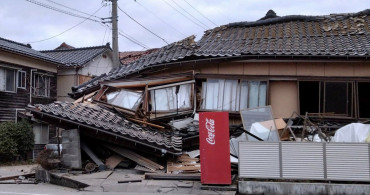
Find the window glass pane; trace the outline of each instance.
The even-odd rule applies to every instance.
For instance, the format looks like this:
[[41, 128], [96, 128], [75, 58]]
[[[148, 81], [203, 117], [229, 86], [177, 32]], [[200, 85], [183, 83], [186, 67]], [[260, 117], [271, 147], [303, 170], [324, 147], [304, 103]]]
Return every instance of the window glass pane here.
[[5, 69], [1, 68], [0, 69], [0, 91], [5, 91], [5, 85], [6, 81], [5, 76]]
[[177, 109], [176, 94], [175, 95], [176, 89], [176, 87], [169, 87], [171, 88], [166, 88], [162, 89], [152, 90], [151, 93], [152, 110], [155, 111], [164, 111], [173, 110]]
[[222, 110], [231, 111], [236, 111], [236, 102], [237, 92], [238, 80], [226, 80], [224, 85], [223, 96], [223, 101]]
[[18, 71], [18, 83], [17, 87], [21, 88], [25, 88], [26, 86], [26, 72], [22, 71]]
[[259, 107], [267, 105], [266, 104], [266, 95], [267, 83], [265, 82], [260, 82], [259, 89], [259, 103], [258, 105]]
[[34, 95], [38, 96], [42, 96], [49, 97], [50, 95], [50, 76], [49, 76], [38, 74], [35, 73], [33, 83], [34, 91]]
[[107, 94], [107, 102], [114, 105], [129, 109], [136, 110], [137, 107], [142, 96], [142, 93], [124, 90], [120, 90], [119, 92], [115, 92]]
[[35, 144], [47, 144], [49, 141], [49, 130], [48, 125], [40, 124], [36, 124], [33, 126], [33, 130], [35, 138], [35, 140], [34, 138]]
[[184, 85], [180, 85], [178, 95], [177, 93], [178, 99], [178, 108], [180, 109], [191, 108], [191, 102], [190, 97], [191, 99], [191, 92], [192, 86], [191, 84], [188, 84]]
[[15, 71], [13, 70], [6, 70], [6, 81], [5, 90], [8, 91], [15, 91], [15, 78], [16, 80]]
[[207, 81], [207, 85], [205, 103], [205, 109], [216, 110], [217, 110], [218, 101], [219, 91], [219, 80], [215, 79], [208, 79]]
[[240, 86], [241, 84], [240, 95], [240, 110], [243, 110], [248, 108], [248, 81], [241, 81]]
[[348, 114], [347, 108], [348, 100], [349, 96], [348, 98], [347, 90], [348, 90], [346, 82], [326, 82], [325, 85], [325, 112], [327, 113], [332, 112], [335, 114]]
[[249, 108], [253, 108], [258, 107], [258, 102], [259, 92], [258, 94], [259, 88], [259, 81], [250, 81], [249, 99]]

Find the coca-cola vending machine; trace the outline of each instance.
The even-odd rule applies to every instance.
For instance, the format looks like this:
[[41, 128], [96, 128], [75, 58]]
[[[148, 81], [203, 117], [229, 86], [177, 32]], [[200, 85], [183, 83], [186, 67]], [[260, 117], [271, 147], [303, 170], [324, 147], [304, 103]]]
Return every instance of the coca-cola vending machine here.
[[200, 152], [201, 174], [201, 184], [231, 184], [231, 170], [230, 157], [229, 134], [229, 112], [203, 112], [199, 114], [199, 126]]

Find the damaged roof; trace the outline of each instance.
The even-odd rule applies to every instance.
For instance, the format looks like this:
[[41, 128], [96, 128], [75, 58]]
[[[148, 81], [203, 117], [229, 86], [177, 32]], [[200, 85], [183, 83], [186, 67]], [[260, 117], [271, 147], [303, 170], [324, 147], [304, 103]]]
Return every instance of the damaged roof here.
[[170, 44], [125, 66], [121, 66], [114, 69], [108, 74], [98, 80], [88, 82], [82, 86], [76, 87], [74, 93], [78, 93], [92, 87], [97, 86], [99, 82], [120, 79], [132, 74], [142, 72], [148, 69], [163, 65], [169, 66], [172, 63], [183, 62], [189, 60], [220, 58], [227, 58], [255, 56], [264, 57], [344, 57], [363, 57], [367, 59], [370, 54], [370, 29], [369, 25], [370, 17], [370, 8], [357, 13], [335, 14], [323, 16], [309, 16], [295, 15], [279, 17], [270, 10], [266, 16], [257, 21], [251, 22], [242, 22], [232, 23], [225, 25], [206, 31], [201, 39], [196, 43], [193, 36], [189, 37], [181, 41]]
[[80, 67], [84, 65], [93, 60], [97, 56], [102, 54], [107, 51], [112, 50], [109, 45], [110, 44], [105, 44], [107, 45], [91, 47], [75, 48], [63, 47], [59, 47], [54, 50], [47, 50], [41, 51], [42, 53], [60, 61], [64, 64], [65, 67]]
[[153, 48], [155, 49], [151, 49], [144, 51], [131, 51], [119, 52], [119, 58], [121, 62], [121, 64], [125, 65], [137, 60], [142, 57], [149, 54], [154, 52], [158, 50], [158, 48]]
[[0, 50], [12, 53], [29, 57], [37, 59], [44, 61], [50, 62], [58, 64], [62, 64], [61, 63], [58, 59], [56, 59], [50, 56], [40, 52], [33, 49], [32, 48], [30, 44], [24, 44], [9, 40], [5, 39], [0, 37]]
[[147, 127], [143, 127], [131, 122], [123, 117], [106, 109], [102, 108], [95, 104], [88, 104], [82, 103], [76, 104], [68, 102], [55, 102], [50, 104], [44, 105], [39, 104], [34, 106], [36, 108], [29, 108], [32, 114], [37, 117], [37, 114], [46, 115], [59, 120], [65, 123], [71, 123], [70, 121], [76, 125], [81, 126], [85, 125], [86, 128], [102, 131], [115, 137], [120, 137], [133, 142], [138, 143], [174, 154], [182, 151], [182, 137], [176, 135], [169, 132], [160, 132], [152, 130]]

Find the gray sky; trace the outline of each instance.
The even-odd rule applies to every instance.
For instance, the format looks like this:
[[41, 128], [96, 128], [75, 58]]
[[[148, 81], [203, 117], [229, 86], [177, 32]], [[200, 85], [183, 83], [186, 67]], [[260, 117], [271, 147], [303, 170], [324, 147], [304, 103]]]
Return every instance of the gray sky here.
[[[196, 35], [198, 40], [206, 29], [211, 29], [215, 27], [233, 22], [248, 21], [254, 21], [264, 16], [269, 9], [273, 9], [279, 16], [292, 15], [327, 15], [333, 13], [352, 13], [367, 9], [370, 4], [369, 0], [277, 0], [273, 1], [261, 0], [135, 0], [118, 0], [119, 7], [137, 21], [157, 35], [152, 34], [136, 23], [118, 9], [119, 20], [118, 24], [121, 32], [138, 41], [147, 48], [163, 47], [166, 43], [161, 38], [170, 43], [180, 40], [191, 35]], [[0, 37], [23, 43], [30, 43], [35, 50], [49, 50], [55, 48], [64, 42], [75, 47], [85, 47], [103, 45], [111, 41], [111, 31], [108, 27], [93, 21], [75, 17], [45, 8], [25, 0], [0, 0]], [[111, 4], [101, 0], [29, 0], [39, 2], [68, 12], [86, 17], [90, 16], [55, 4], [59, 3], [90, 15], [102, 7], [95, 15], [100, 18], [109, 17], [111, 12]], [[145, 48], [134, 43], [123, 36], [119, 36], [119, 51], [145, 50]], [[95, 17], [89, 17], [92, 19], [101, 20]], [[37, 42], [45, 39], [49, 40]]]

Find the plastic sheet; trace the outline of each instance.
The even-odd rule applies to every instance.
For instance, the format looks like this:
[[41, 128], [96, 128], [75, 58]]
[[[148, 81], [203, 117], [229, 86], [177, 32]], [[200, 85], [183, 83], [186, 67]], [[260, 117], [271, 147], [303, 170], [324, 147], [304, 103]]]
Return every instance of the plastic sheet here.
[[370, 125], [366, 124], [358, 123], [351, 123], [337, 130], [332, 140], [332, 142], [353, 142], [364, 143], [366, 140], [369, 135], [370, 137]]

